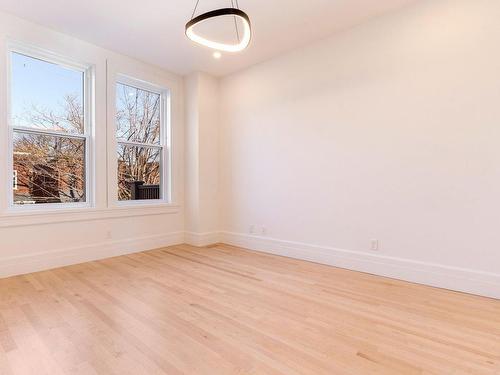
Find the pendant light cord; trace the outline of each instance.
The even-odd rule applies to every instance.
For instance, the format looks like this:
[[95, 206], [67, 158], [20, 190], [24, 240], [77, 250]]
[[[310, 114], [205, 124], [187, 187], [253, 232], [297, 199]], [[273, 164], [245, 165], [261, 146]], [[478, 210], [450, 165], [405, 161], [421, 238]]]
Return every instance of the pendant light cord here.
[[[236, 17], [233, 17], [234, 21], [234, 23], [236, 31], [237, 38], [238, 44], [240, 41], [240, 39], [238, 27]], [[233, 0], [231, 0], [231, 6], [236, 9], [239, 9], [238, 2], [238, 0], [234, 0], [236, 1], [236, 8], [233, 2]]]
[[197, 8], [199, 4], [199, 1], [201, 0], [197, 0], [196, 4], [191, 17], [191, 21], [193, 19], [196, 12]]

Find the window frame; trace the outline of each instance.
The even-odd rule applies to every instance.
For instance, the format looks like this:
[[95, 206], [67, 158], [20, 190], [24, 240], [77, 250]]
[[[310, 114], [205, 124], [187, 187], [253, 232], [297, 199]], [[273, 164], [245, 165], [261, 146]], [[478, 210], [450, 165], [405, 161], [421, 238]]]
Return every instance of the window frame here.
[[[6, 94], [7, 106], [6, 110], [7, 118], [7, 140], [8, 144], [7, 155], [7, 211], [15, 213], [28, 212], [42, 212], [64, 210], [89, 209], [95, 206], [94, 192], [95, 188], [94, 163], [94, 139], [95, 121], [95, 69], [93, 65], [75, 61], [69, 58], [41, 48], [13, 41], [8, 41], [6, 50], [7, 54]], [[83, 100], [84, 134], [78, 134], [67, 133], [50, 130], [42, 130], [30, 127], [16, 126], [12, 123], [12, 103], [11, 99], [12, 85], [12, 53], [19, 54], [83, 73]], [[14, 148], [13, 141], [15, 132], [27, 134], [35, 134], [67, 138], [80, 139], [85, 142], [85, 202], [46, 203], [22, 205], [15, 204], [13, 195], [14, 155]]]
[[[126, 74], [118, 73], [115, 78], [113, 86], [114, 96], [113, 107], [113, 121], [112, 125], [114, 137], [114, 147], [111, 151], [114, 156], [114, 174], [116, 178], [109, 181], [113, 186], [109, 187], [115, 190], [114, 198], [114, 204], [119, 207], [130, 207], [160, 205], [172, 205], [172, 151], [171, 142], [172, 138], [171, 123], [171, 89], [166, 87], [143, 80]], [[160, 96], [160, 140], [159, 144], [151, 144], [138, 142], [128, 141], [118, 138], [116, 125], [117, 101], [116, 93], [118, 84], [124, 85], [156, 94]], [[117, 150], [120, 145], [135, 147], [146, 147], [160, 150], [160, 199], [124, 200], [120, 201], [117, 194], [118, 186], [118, 165]]]

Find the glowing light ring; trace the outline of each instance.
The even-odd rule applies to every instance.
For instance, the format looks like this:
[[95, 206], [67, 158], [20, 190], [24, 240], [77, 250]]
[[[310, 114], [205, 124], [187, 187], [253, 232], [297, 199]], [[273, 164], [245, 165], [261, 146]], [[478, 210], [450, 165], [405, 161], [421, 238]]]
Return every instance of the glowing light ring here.
[[[213, 49], [228, 52], [238, 52], [243, 50], [249, 45], [251, 38], [251, 26], [249, 16], [244, 12], [235, 8], [222, 8], [202, 14], [192, 19], [186, 24], [185, 31], [186, 36], [194, 42]], [[243, 34], [241, 39], [238, 44], [229, 44], [213, 41], [200, 36], [194, 32], [194, 27], [207, 20], [223, 16], [231, 16], [238, 17], [243, 22]]]

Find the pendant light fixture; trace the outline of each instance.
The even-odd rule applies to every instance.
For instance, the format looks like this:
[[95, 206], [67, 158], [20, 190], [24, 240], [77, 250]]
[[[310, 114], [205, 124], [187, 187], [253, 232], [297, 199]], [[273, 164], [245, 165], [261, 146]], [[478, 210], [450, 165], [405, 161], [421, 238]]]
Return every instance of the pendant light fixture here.
[[[238, 0], [231, 0], [231, 7], [213, 10], [194, 17], [200, 0], [197, 0], [191, 19], [185, 26], [185, 35], [191, 40], [196, 43], [219, 51], [232, 52], [238, 52], [243, 50], [248, 47], [251, 39], [251, 24], [248, 15], [239, 8]], [[236, 43], [232, 44], [219, 42], [205, 38], [197, 34], [194, 30], [195, 27], [208, 20], [212, 20], [221, 17], [226, 17], [228, 16], [233, 17], [234, 19]], [[238, 27], [238, 20], [240, 20], [243, 26], [242, 35], [240, 35], [240, 31]]]

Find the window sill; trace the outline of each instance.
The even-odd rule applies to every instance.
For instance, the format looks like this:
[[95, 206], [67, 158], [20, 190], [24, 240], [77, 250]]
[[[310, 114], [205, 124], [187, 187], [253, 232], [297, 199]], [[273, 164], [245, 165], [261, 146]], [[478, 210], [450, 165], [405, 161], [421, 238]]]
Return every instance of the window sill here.
[[62, 223], [69, 222], [73, 222], [90, 221], [117, 218], [148, 216], [152, 215], [175, 214], [180, 212], [180, 205], [170, 204], [158, 204], [147, 206], [138, 206], [130, 205], [104, 209], [86, 208], [75, 208], [38, 211], [13, 212], [9, 211], [0, 215], [0, 228]]

